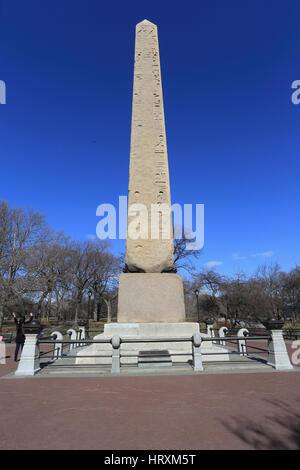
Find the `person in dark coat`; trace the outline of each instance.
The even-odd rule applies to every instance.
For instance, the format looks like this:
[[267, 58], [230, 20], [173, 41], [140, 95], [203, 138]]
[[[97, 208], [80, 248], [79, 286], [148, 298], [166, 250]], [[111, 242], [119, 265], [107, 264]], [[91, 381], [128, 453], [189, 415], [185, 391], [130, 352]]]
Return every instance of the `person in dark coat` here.
[[14, 320], [16, 324], [16, 340], [15, 338], [16, 346], [14, 359], [15, 363], [17, 361], [18, 353], [21, 346], [21, 351], [23, 348], [25, 340], [25, 336], [23, 330], [23, 325], [31, 322], [33, 318], [33, 313], [30, 313], [30, 319], [27, 321], [25, 321], [25, 317], [24, 315], [20, 316], [17, 318], [14, 312], [12, 314], [14, 318]]

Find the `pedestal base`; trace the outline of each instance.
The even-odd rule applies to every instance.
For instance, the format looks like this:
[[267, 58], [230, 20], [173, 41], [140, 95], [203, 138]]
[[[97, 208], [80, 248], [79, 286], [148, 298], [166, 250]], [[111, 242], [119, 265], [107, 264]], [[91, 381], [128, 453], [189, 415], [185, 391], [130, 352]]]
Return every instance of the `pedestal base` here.
[[[186, 322], [180, 323], [115, 323], [105, 324], [104, 333], [96, 336], [95, 339], [111, 338], [116, 335], [122, 339], [129, 338], [147, 339], [156, 338], [191, 338], [194, 333], [199, 333], [199, 327], [198, 323]], [[187, 363], [192, 361], [192, 346], [191, 342], [168, 342], [167, 340], [163, 342], [157, 342], [121, 343], [121, 365], [130, 364], [138, 365], [138, 358], [141, 351], [161, 350], [168, 351], [173, 364], [178, 363]], [[111, 357], [95, 357], [98, 356], [111, 356], [112, 348], [111, 344], [101, 344], [97, 343], [85, 348], [77, 354], [76, 364], [111, 364]], [[228, 349], [215, 344], [211, 341], [206, 341], [201, 344], [202, 360], [204, 362], [229, 361]], [[210, 336], [201, 333], [202, 338], [207, 338]], [[84, 358], [85, 355], [90, 357]]]
[[120, 275], [119, 280], [118, 311], [118, 323], [130, 323], [135, 322], [144, 323], [157, 322], [185, 322], [185, 310], [182, 278], [178, 274], [158, 273], [128, 273]]
[[282, 330], [271, 330], [271, 338], [268, 345], [269, 349], [268, 356], [268, 364], [277, 370], [289, 370], [294, 369], [290, 361], [283, 336]]
[[17, 369], [14, 374], [18, 376], [32, 376], [40, 370], [39, 352], [39, 348], [37, 344], [37, 334], [26, 334], [25, 343], [21, 355], [20, 361]]

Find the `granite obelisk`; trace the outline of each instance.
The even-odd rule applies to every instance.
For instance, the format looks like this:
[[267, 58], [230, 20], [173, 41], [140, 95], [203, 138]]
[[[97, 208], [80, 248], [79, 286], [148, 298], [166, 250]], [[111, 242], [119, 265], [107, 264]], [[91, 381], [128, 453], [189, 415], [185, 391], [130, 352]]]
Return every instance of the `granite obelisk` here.
[[[121, 275], [119, 280], [118, 323], [141, 322], [180, 322], [185, 320], [185, 312], [182, 279], [174, 273], [174, 246], [171, 209], [171, 201], [164, 112], [157, 25], [145, 20], [136, 25], [134, 76], [132, 110], [128, 203], [128, 219], [125, 274]], [[142, 210], [137, 222], [136, 215], [142, 206]]]
[[[171, 203], [168, 162], [165, 125], [162, 88], [157, 27], [152, 23], [146, 20], [136, 25], [134, 76], [132, 107], [131, 139], [128, 202], [129, 209], [135, 204], [143, 204], [147, 210], [146, 231], [147, 237], [131, 238], [130, 233], [131, 224], [134, 226], [135, 215], [128, 214], [128, 231], [126, 249], [126, 267], [129, 272], [143, 272], [158, 273], [172, 271], [174, 262], [173, 255], [174, 248], [171, 215]], [[169, 211], [166, 230], [167, 234], [162, 235], [162, 219], [159, 224], [157, 238], [156, 240], [151, 232], [156, 221], [152, 211], [156, 204], [156, 209], [163, 207]]]
[[[139, 364], [143, 354], [146, 353], [148, 365], [158, 367], [157, 348], [171, 357], [172, 362], [186, 363], [192, 359], [192, 348], [190, 342], [181, 341], [182, 338], [191, 338], [195, 333], [199, 333], [199, 324], [185, 321], [183, 286], [181, 277], [174, 272], [172, 223], [168, 224], [171, 220], [170, 208], [171, 202], [167, 150], [157, 31], [157, 27], [145, 19], [136, 26], [136, 36], [131, 137], [129, 183], [128, 223], [125, 272], [119, 278], [118, 312], [116, 323], [106, 323], [102, 334], [96, 336], [94, 340], [111, 339], [115, 336], [121, 337], [121, 365], [132, 364]], [[94, 344], [77, 353], [76, 364], [106, 364], [111, 353], [111, 344]], [[202, 347], [208, 361], [229, 360], [227, 351], [207, 340]], [[152, 232], [153, 218], [151, 211], [153, 205], [160, 208], [165, 207], [167, 215], [164, 220], [165, 224], [159, 222], [155, 236]], [[138, 206], [142, 206], [146, 212], [146, 220], [142, 217], [136, 221], [135, 214], [138, 210]], [[139, 226], [144, 224], [142, 237], [132, 237], [132, 225], [138, 233]], [[160, 338], [159, 346], [148, 339]], [[169, 342], [169, 338], [180, 340]], [[130, 341], [123, 341], [130, 337]]]

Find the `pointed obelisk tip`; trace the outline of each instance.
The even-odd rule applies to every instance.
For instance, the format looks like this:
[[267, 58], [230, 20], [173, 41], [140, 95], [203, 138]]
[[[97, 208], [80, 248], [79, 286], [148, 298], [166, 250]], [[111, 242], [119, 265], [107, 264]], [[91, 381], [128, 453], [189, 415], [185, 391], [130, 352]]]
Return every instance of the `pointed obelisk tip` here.
[[138, 23], [137, 26], [142, 25], [147, 25], [156, 26], [155, 24], [151, 22], [146, 19], [144, 19], [144, 20]]

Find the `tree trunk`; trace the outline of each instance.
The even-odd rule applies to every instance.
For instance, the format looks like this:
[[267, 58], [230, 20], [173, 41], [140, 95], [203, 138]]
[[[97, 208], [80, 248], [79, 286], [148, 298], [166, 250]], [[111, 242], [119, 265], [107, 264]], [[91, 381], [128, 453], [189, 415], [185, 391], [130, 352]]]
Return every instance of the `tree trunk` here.
[[96, 295], [94, 296], [93, 309], [93, 319], [96, 323], [98, 320], [98, 304]]
[[78, 324], [78, 316], [80, 303], [77, 300], [76, 305], [75, 314], [74, 325], [77, 326]]
[[108, 300], [107, 307], [107, 323], [110, 323], [111, 321], [111, 300]]
[[44, 292], [41, 297], [38, 303], [37, 310], [37, 317], [40, 318], [41, 318], [41, 314], [42, 306], [43, 302], [47, 295], [48, 295], [49, 291], [48, 290]]
[[56, 306], [56, 318], [59, 322], [60, 318], [60, 300], [59, 295], [57, 290], [55, 289]]
[[2, 327], [4, 315], [4, 309], [3, 305], [0, 305], [0, 332], [2, 329]]
[[47, 303], [46, 316], [46, 321], [49, 322], [49, 318], [51, 309], [52, 291], [50, 291], [49, 294]]
[[107, 323], [111, 323], [111, 301], [112, 300], [103, 298], [105, 302], [107, 309]]

